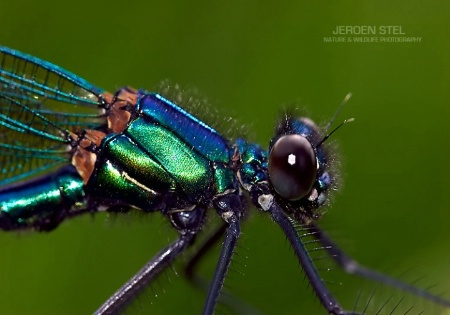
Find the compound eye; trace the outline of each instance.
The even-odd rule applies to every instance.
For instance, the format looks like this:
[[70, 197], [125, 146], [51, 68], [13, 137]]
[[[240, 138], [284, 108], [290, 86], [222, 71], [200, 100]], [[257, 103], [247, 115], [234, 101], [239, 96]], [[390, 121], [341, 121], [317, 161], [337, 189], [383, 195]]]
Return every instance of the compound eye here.
[[304, 137], [295, 134], [293, 135], [286, 135], [279, 138], [273, 146], [269, 155], [269, 172], [270, 180], [276, 192], [282, 197], [291, 200], [297, 200], [302, 198], [308, 194], [311, 190], [315, 181], [317, 174], [317, 164], [315, 152], [310, 142]]

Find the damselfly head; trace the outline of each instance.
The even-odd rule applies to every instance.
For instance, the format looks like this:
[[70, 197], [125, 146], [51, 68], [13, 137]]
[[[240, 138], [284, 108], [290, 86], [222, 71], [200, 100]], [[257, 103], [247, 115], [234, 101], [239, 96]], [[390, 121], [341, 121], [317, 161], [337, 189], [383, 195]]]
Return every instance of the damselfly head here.
[[322, 144], [337, 130], [347, 122], [353, 121], [353, 119], [345, 120], [330, 132], [327, 132], [342, 108], [352, 95], [348, 93], [324, 129], [322, 131], [310, 118], [297, 118], [289, 114], [284, 116], [277, 128], [275, 137], [271, 141], [269, 148], [268, 165], [269, 181], [274, 193], [275, 199], [286, 211], [301, 221], [318, 217], [319, 213], [315, 210], [324, 205], [328, 198], [329, 191], [335, 184], [336, 173], [333, 164], [336, 160], [330, 154], [330, 149]]
[[317, 147], [323, 137], [317, 125], [310, 118], [297, 118], [285, 116], [279, 125], [275, 136], [272, 140], [269, 149], [268, 171], [270, 184], [273, 189], [275, 200], [284, 208], [286, 212], [303, 221], [307, 218], [315, 218], [319, 215], [314, 211], [325, 203], [327, 199], [327, 192], [333, 183], [333, 178], [329, 171], [330, 159], [325, 147]]

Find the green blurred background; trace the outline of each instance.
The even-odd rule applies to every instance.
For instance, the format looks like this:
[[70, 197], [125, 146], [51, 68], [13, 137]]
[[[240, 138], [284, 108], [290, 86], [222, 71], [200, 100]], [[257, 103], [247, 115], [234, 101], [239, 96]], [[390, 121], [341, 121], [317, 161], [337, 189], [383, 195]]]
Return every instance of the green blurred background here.
[[[198, 89], [226, 116], [234, 116], [251, 129], [255, 140], [265, 146], [270, 140], [277, 117], [285, 105], [294, 104], [304, 109], [310, 117], [324, 125], [347, 93], [352, 91], [353, 97], [338, 119], [355, 117], [356, 121], [340, 130], [333, 138], [339, 145], [342, 167], [342, 186], [321, 223], [344, 249], [364, 264], [397, 275], [410, 271], [405, 278], [412, 281], [424, 275], [423, 285], [438, 283], [435, 292], [450, 292], [450, 256], [448, 250], [450, 242], [450, 169], [449, 165], [450, 105], [450, 3], [443, 1], [428, 3], [421, 1], [342, 1], [338, 2], [317, 1], [312, 4], [289, 1], [270, 4], [262, 1], [231, 2], [137, 1], [121, 2], [79, 0], [75, 2], [0, 0], [0, 44], [46, 59], [71, 71], [112, 92], [125, 85], [150, 89], [164, 79]], [[72, 219], [49, 234], [25, 233], [0, 233], [0, 308], [2, 314], [89, 314], [160, 249], [177, 236], [159, 214], [147, 216], [132, 215], [114, 218], [101, 214]], [[265, 314], [324, 314], [307, 283], [282, 232], [264, 215], [252, 215], [243, 227], [243, 238], [226, 286], [238, 296]], [[141, 298], [132, 312], [142, 314], [199, 314], [205, 294], [191, 288], [181, 276], [181, 270], [177, 264], [178, 276], [170, 270], [154, 284], [148, 294]], [[422, 43], [325, 43], [337, 25], [399, 25], [406, 36], [422, 37]], [[218, 251], [209, 256], [204, 266], [209, 272], [213, 269]], [[342, 288], [340, 294], [351, 303], [356, 295]]]

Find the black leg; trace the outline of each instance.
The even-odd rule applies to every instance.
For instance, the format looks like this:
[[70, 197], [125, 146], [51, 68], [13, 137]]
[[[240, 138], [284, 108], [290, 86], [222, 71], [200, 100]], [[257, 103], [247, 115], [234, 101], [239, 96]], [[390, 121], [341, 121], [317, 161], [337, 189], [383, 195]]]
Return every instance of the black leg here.
[[[227, 228], [227, 224], [223, 223], [212, 233], [208, 237], [193, 256], [189, 260], [185, 267], [184, 271], [187, 278], [192, 284], [207, 293], [209, 282], [200, 276], [197, 270], [198, 264], [207, 252], [216, 246], [219, 241], [222, 240]], [[244, 301], [233, 295], [228, 292], [223, 292], [219, 297], [219, 303], [229, 309], [232, 314], [260, 315], [260, 312]]]
[[228, 224], [226, 231], [225, 239], [222, 248], [217, 266], [215, 271], [214, 276], [209, 288], [207, 297], [202, 314], [207, 315], [213, 314], [221, 290], [223, 285], [226, 274], [240, 234], [240, 226], [239, 220], [235, 214], [230, 214], [229, 212], [230, 216], [226, 220]]
[[196, 269], [198, 264], [207, 252], [216, 245], [219, 240], [221, 240], [226, 231], [227, 227], [226, 223], [222, 223], [208, 238], [201, 246], [193, 256], [189, 260], [185, 267], [185, 274], [188, 280], [195, 284], [203, 287], [204, 281], [201, 280], [197, 275]]
[[330, 314], [338, 315], [347, 314], [353, 314], [350, 312], [346, 312], [339, 304], [325, 285], [306, 249], [291, 220], [283, 211], [275, 201], [269, 209], [274, 219], [283, 230], [292, 247], [298, 259], [302, 266], [305, 273], [309, 280], [311, 286], [322, 304]]
[[101, 306], [95, 313], [96, 315], [115, 314], [119, 314], [131, 301], [138, 294], [162, 271], [169, 265], [170, 265], [177, 256], [185, 250], [185, 249], [191, 242], [196, 235], [191, 233], [182, 234], [175, 242], [174, 242], [161, 251], [151, 260], [136, 274]]
[[435, 303], [440, 304], [446, 307], [450, 307], [450, 301], [438, 296], [432, 294], [424, 290], [391, 277], [361, 265], [345, 254], [324, 232], [319, 229], [316, 225], [312, 224], [308, 229], [309, 233], [315, 237], [328, 252], [329, 254], [346, 273], [353, 274], [379, 282], [399, 289], [429, 300]]

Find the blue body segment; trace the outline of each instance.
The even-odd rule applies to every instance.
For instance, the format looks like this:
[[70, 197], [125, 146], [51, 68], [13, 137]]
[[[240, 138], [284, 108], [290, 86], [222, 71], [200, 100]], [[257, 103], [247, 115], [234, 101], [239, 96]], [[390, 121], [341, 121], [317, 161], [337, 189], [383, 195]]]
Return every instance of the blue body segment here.
[[268, 157], [267, 151], [262, 148], [256, 144], [251, 144], [247, 143], [244, 139], [240, 138], [236, 140], [236, 145], [239, 149], [243, 163], [242, 164], [240, 170], [241, 177], [243, 182], [247, 185], [254, 185], [255, 183], [268, 180], [267, 173], [263, 170], [266, 170], [268, 165], [267, 157]]
[[212, 128], [196, 118], [181, 108], [156, 93], [151, 93], [143, 96], [139, 101], [137, 108], [138, 111], [146, 115], [151, 119], [171, 130], [188, 143], [196, 150], [208, 159], [215, 162], [228, 163], [230, 158], [229, 153], [229, 146], [226, 140], [221, 136]]
[[6, 187], [0, 191], [0, 228], [10, 230], [34, 227], [40, 229], [51, 229], [62, 220], [76, 214], [86, 208], [84, 201], [83, 183], [77, 172], [72, 166], [61, 168], [57, 173], [34, 179], [23, 184]]

